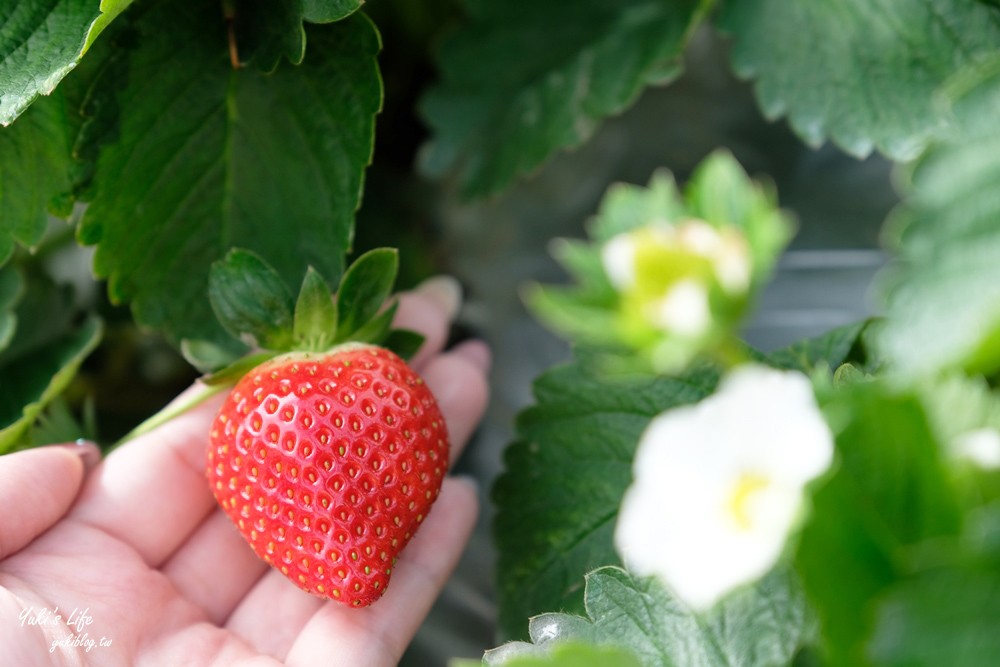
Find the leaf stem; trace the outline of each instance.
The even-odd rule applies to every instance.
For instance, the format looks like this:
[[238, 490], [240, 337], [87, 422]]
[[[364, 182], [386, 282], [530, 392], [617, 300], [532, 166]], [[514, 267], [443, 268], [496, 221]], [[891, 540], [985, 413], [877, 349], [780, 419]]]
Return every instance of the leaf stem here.
[[181, 400], [173, 401], [164, 408], [144, 421], [114, 444], [108, 451], [115, 449], [125, 443], [149, 432], [196, 407], [215, 395], [230, 388], [230, 384], [208, 385], [198, 383], [197, 389], [191, 390], [190, 394]]

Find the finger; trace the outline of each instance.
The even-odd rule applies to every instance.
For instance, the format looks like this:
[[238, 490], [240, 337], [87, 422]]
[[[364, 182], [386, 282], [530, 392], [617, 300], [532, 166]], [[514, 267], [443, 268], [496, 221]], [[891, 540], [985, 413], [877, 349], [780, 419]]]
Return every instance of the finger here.
[[484, 413], [488, 398], [488, 389], [486, 374], [489, 363], [489, 350], [481, 343], [475, 341], [458, 347], [452, 351], [438, 356], [429, 362], [423, 372], [424, 379], [437, 401], [447, 424], [451, 448], [451, 463], [455, 462]]
[[277, 570], [269, 570], [236, 608], [226, 622], [226, 628], [241, 638], [261, 653], [282, 659], [309, 620], [324, 603], [322, 599], [302, 591]]
[[478, 510], [477, 494], [473, 486], [465, 481], [450, 477], [444, 484], [441, 495], [421, 529], [400, 555], [384, 597], [368, 608], [356, 609], [328, 602], [310, 619], [288, 652], [286, 663], [289, 667], [314, 665], [321, 663], [336, 666], [355, 666], [388, 667], [396, 664], [429, 610], [456, 564], [475, 524]]
[[84, 478], [84, 457], [99, 458], [99, 452], [93, 444], [74, 445], [45, 447], [10, 454], [0, 457], [0, 508], [3, 508], [4, 526], [0, 534], [0, 560], [17, 552], [58, 521], [68, 510], [76, 497]]
[[399, 304], [393, 324], [397, 327], [417, 331], [425, 337], [423, 345], [410, 361], [410, 365], [419, 371], [428, 360], [442, 350], [447, 340], [450, 324], [461, 306], [461, 288], [456, 280], [448, 276], [438, 276], [423, 282], [415, 290], [399, 295]]
[[[167, 424], [129, 442], [113, 452], [93, 471], [69, 517], [99, 528], [133, 547], [150, 566], [157, 567], [188, 537], [216, 504], [205, 478], [205, 456], [210, 423], [223, 398], [216, 396], [172, 420]], [[204, 391], [204, 386], [196, 385], [175, 400], [191, 400], [192, 392]]]
[[209, 619], [214, 623], [221, 624], [268, 570], [267, 564], [256, 556], [229, 518], [222, 511], [213, 511], [202, 523], [184, 544], [162, 567], [163, 573], [183, 596], [204, 610]]

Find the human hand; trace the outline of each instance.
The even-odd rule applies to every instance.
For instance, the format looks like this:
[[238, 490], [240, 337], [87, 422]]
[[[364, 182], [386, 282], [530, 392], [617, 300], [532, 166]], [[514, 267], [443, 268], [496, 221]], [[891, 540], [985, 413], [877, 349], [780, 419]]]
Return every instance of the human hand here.
[[[10, 665], [220, 665], [341, 665], [376, 667], [395, 664], [423, 620], [461, 554], [476, 519], [478, 504], [473, 486], [457, 478], [447, 478], [431, 512], [398, 561], [385, 596], [369, 608], [355, 609], [308, 595], [256, 557], [213, 500], [204, 472], [208, 428], [222, 398], [218, 397], [119, 448], [88, 473], [74, 447], [47, 447], [0, 457], [0, 643]], [[454, 462], [486, 408], [489, 351], [481, 342], [469, 342], [442, 353], [449, 321], [459, 304], [452, 283], [438, 279], [402, 296], [395, 325], [423, 332], [427, 341], [411, 363], [435, 393], [448, 425]]]

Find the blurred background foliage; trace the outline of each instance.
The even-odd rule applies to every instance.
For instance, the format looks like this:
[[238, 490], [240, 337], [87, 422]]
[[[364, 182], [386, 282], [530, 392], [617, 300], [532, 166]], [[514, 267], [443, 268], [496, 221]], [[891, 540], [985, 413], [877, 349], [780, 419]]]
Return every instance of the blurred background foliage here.
[[[512, 439], [516, 414], [532, 403], [531, 382], [546, 369], [568, 358], [568, 346], [544, 330], [525, 310], [518, 293], [528, 281], [561, 282], [566, 277], [547, 252], [554, 237], [584, 238], [583, 226], [611, 182], [645, 183], [657, 168], [668, 167], [683, 182], [699, 162], [716, 148], [726, 146], [753, 177], [773, 181], [781, 205], [793, 214], [799, 231], [744, 331], [747, 341], [765, 352], [873, 314], [879, 302], [871, 297], [871, 278], [887, 261], [879, 242], [883, 222], [899, 201], [888, 160], [876, 153], [859, 159], [817, 136], [809, 146], [799, 136], [810, 131], [808, 113], [793, 113], [798, 135], [785, 120], [767, 120], [751, 85], [733, 76], [734, 41], [709, 26], [675, 33], [675, 47], [683, 50], [683, 66], [651, 72], [645, 80], [672, 83], [636, 89], [635, 103], [601, 107], [611, 118], [594, 120], [583, 135], [561, 142], [585, 144], [521, 164], [527, 175], [508, 174], [473, 198], [476, 180], [460, 169], [428, 177], [424, 168], [445, 163], [448, 151], [431, 143], [435, 99], [441, 100], [441, 77], [476, 75], [441, 72], [442, 45], [461, 53], [469, 38], [449, 41], [469, 20], [484, 16], [485, 1], [431, 0], [377, 0], [364, 6], [383, 39], [378, 61], [384, 86], [382, 112], [377, 116], [373, 160], [367, 171], [351, 256], [385, 244], [401, 248], [401, 290], [441, 271], [459, 277], [467, 296], [453, 337], [484, 337], [494, 350], [493, 400], [475, 441], [457, 467], [480, 480], [484, 511], [473, 540], [451, 582], [403, 662], [409, 665], [443, 664], [451, 656], [477, 656], [496, 643], [498, 616], [493, 576], [496, 554], [489, 532], [493, 519], [488, 490], [502, 469], [501, 451]], [[11, 387], [23, 378], [13, 358], [32, 346], [57, 345], [61, 336], [83, 336], [95, 313], [103, 323], [103, 337], [23, 443], [40, 444], [86, 436], [110, 444], [171, 399], [197, 376], [167, 335], [137, 324], [127, 304], [112, 304], [106, 283], [92, 278], [93, 248], [78, 245], [73, 234], [84, 208], [78, 203], [68, 222], [52, 219], [30, 251], [18, 247], [0, 277], [0, 340], [7, 320], [36, 321], [50, 338], [15, 333], [0, 360], [0, 416], [21, 409]], [[70, 104], [83, 104], [98, 66], [116, 67], [104, 57], [111, 48], [133, 48], [132, 25], [118, 21], [60, 87]], [[91, 145], [115, 141], [113, 104], [93, 111], [102, 122], [90, 126]], [[742, 74], [750, 74], [768, 52], [742, 45], [735, 54]], [[84, 162], [72, 176], [77, 194], [92, 188], [92, 166]], [[509, 59], [531, 64], [530, 48], [506, 45]], [[894, 135], [879, 140], [892, 151], [906, 152], [911, 147]], [[856, 153], [866, 153], [861, 142], [841, 132], [842, 143]], [[697, 15], [703, 3], [678, 3], [672, 9]], [[746, 19], [728, 11], [722, 23], [731, 28]], [[763, 100], [771, 117], [781, 111], [779, 102]], [[4, 299], [16, 291], [23, 295], [10, 309]], [[566, 3], [557, 3], [548, 10], [556, 17]], [[65, 214], [72, 206], [64, 200], [55, 207]], [[144, 4], [138, 2], [134, 19], [141, 20]], [[0, 142], [3, 160], [14, 154]]]

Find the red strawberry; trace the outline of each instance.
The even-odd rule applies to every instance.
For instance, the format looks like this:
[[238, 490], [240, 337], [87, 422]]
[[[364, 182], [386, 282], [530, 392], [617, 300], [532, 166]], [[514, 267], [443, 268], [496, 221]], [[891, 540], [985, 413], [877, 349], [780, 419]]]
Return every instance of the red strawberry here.
[[430, 390], [405, 362], [390, 351], [374, 345], [347, 343], [323, 353], [294, 352], [273, 358], [254, 368], [237, 383], [216, 417], [211, 430], [207, 474], [217, 500], [258, 555], [306, 591], [356, 606], [369, 606], [385, 592], [396, 559], [436, 500], [448, 466], [449, 448], [445, 422]]

